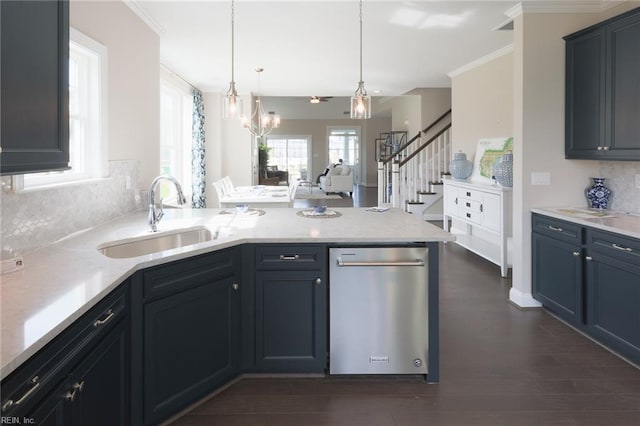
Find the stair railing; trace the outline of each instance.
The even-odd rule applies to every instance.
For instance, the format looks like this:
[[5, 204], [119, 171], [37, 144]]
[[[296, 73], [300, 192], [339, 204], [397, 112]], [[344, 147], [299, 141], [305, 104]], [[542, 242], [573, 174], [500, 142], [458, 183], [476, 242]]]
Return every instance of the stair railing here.
[[433, 185], [441, 182], [442, 173], [447, 173], [451, 156], [450, 141], [450, 135], [451, 121], [447, 123], [424, 143], [419, 143], [433, 129], [452, 113], [450, 108], [428, 126], [405, 143], [401, 144], [392, 154], [385, 158], [380, 159], [378, 165], [378, 199], [380, 204], [402, 207], [408, 202], [414, 201], [418, 193], [430, 192]]

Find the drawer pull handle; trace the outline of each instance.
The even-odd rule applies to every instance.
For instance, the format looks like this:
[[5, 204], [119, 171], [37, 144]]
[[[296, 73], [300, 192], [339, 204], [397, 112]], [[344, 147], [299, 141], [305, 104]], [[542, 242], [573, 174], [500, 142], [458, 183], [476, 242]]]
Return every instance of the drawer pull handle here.
[[483, 212], [483, 204], [480, 204], [480, 212]]
[[579, 251], [576, 251], [572, 252], [573, 256], [580, 256], [580, 252]]
[[20, 398], [16, 401], [9, 399], [2, 407], [2, 412], [6, 411], [12, 407], [19, 405], [25, 401], [40, 385], [40, 381], [39, 376], [34, 376], [30, 381], [32, 387]]
[[563, 232], [563, 229], [559, 227], [555, 227], [551, 225], [548, 225], [548, 229], [558, 232]]
[[299, 255], [295, 254], [297, 255], [280, 255], [280, 260], [287, 261], [294, 261], [299, 260]]
[[633, 252], [633, 250], [632, 248], [620, 246], [614, 243], [613, 242], [612, 246], [614, 249], [627, 252]]
[[587, 261], [591, 261], [594, 259], [590, 256], [586, 256], [585, 258]]
[[106, 316], [105, 318], [96, 320], [93, 324], [94, 327], [97, 327], [105, 324], [111, 320], [115, 314], [113, 310], [111, 309], [110, 309], [106, 312]]
[[466, 192], [466, 196], [469, 197], [471, 196], [471, 192]]
[[471, 214], [470, 213], [466, 213], [466, 217], [469, 218], [471, 218]]
[[466, 205], [466, 207], [471, 207], [471, 203], [467, 202], [465, 203]]
[[456, 196], [455, 200], [455, 204], [458, 205], [458, 199]]

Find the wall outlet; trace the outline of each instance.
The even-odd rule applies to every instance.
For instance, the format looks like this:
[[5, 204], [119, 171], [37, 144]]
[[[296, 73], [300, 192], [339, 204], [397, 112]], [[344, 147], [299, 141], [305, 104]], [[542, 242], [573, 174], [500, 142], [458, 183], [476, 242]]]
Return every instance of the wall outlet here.
[[550, 185], [551, 183], [551, 177], [550, 172], [532, 172], [531, 175], [531, 185], [543, 186]]
[[638, 189], [640, 189], [640, 174], [636, 174], [635, 177], [635, 187]]

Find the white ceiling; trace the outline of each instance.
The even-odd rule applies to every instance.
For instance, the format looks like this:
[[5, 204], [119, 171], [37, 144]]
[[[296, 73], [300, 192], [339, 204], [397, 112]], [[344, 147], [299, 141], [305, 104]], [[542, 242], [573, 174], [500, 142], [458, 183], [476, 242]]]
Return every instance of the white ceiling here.
[[[257, 65], [263, 67], [260, 93], [269, 96], [349, 96], [355, 91], [359, 77], [359, 9], [357, 0], [311, 1], [235, 0], [235, 81], [240, 94], [258, 91]], [[367, 91], [375, 96], [398, 96], [415, 88], [450, 87], [450, 79], [447, 73], [510, 44], [513, 32], [491, 30], [508, 20], [504, 12], [516, 5], [516, 1], [437, 1], [365, 0], [363, 7], [363, 78]], [[162, 64], [204, 92], [223, 92], [227, 90], [231, 76], [231, 0], [170, 1], [126, 0], [130, 7], [152, 24], [160, 36], [160, 53]]]

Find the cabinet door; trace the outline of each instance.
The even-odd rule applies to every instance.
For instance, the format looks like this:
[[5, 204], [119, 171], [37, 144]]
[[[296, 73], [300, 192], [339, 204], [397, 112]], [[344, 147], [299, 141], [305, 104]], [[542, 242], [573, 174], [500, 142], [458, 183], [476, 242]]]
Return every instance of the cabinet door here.
[[594, 253], [587, 258], [587, 289], [588, 293], [587, 316], [587, 326], [593, 336], [624, 356], [636, 363], [640, 363], [640, 266], [622, 261], [616, 258]]
[[16, 417], [21, 419], [26, 418], [34, 424], [40, 426], [68, 426], [71, 422], [69, 402], [65, 397], [65, 392], [69, 384], [65, 383], [57, 389], [51, 392], [38, 406], [30, 415], [26, 416]]
[[75, 370], [66, 394], [68, 398], [72, 398], [71, 405], [74, 425], [114, 426], [129, 424], [129, 358], [128, 331], [123, 321], [117, 327], [108, 334], [98, 346], [89, 353]]
[[480, 206], [480, 210], [482, 215], [482, 226], [495, 232], [500, 232], [504, 218], [503, 217], [503, 212], [501, 208], [500, 195], [495, 194], [484, 193], [483, 200]]
[[259, 370], [266, 371], [309, 372], [324, 372], [327, 362], [327, 311], [327, 290], [325, 274], [318, 271], [265, 271], [256, 273], [256, 364]]
[[236, 375], [238, 371], [239, 351], [239, 305], [240, 297], [237, 283], [234, 276], [204, 285], [146, 304], [144, 310], [144, 424], [156, 424], [207, 394]]
[[568, 322], [577, 326], [582, 323], [583, 297], [582, 280], [583, 276], [582, 269], [581, 248], [537, 233], [532, 233], [532, 266], [533, 294], [543, 305]]
[[640, 71], [640, 11], [607, 27], [607, 78], [608, 96], [606, 104], [607, 115], [607, 132], [608, 146], [607, 158], [627, 160], [640, 159], [640, 95], [640, 85], [639, 81]]
[[602, 155], [605, 135], [605, 33], [602, 28], [566, 40], [566, 65], [565, 154], [565, 158], [598, 158]]
[[2, 148], [0, 156], [1, 174], [8, 174], [67, 169], [69, 160], [68, 73], [69, 51], [68, 1], [4, 1], [0, 2], [1, 13], [1, 61], [2, 65], [0, 97], [2, 125], [0, 129]]

